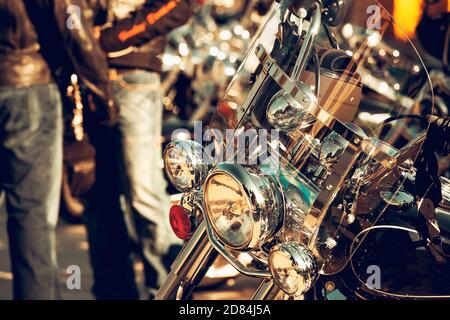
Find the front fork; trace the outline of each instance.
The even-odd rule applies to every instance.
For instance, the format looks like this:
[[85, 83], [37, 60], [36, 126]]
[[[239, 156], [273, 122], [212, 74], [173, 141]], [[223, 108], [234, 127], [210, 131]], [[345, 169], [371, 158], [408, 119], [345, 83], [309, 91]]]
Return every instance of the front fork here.
[[212, 246], [208, 238], [204, 221], [199, 225], [196, 229], [190, 240], [185, 245], [173, 264], [170, 272], [166, 280], [157, 293], [156, 298], [158, 300], [176, 299], [179, 300], [187, 299], [195, 288], [203, 278], [210, 267], [216, 258], [218, 253]]
[[[213, 247], [208, 237], [206, 229], [205, 221], [202, 221], [187, 244], [185, 245], [173, 264], [170, 272], [166, 280], [157, 293], [156, 300], [166, 300], [170, 299], [183, 300], [188, 299], [194, 289], [200, 282], [206, 274], [206, 273], [217, 257], [218, 253]], [[281, 293], [280, 289], [275, 285], [271, 279], [264, 279], [252, 299], [255, 300], [273, 300], [278, 299]]]
[[279, 288], [273, 281], [272, 279], [264, 279], [260, 285], [252, 298], [252, 300], [260, 301], [265, 300], [277, 300], [284, 299], [284, 295], [283, 293]]

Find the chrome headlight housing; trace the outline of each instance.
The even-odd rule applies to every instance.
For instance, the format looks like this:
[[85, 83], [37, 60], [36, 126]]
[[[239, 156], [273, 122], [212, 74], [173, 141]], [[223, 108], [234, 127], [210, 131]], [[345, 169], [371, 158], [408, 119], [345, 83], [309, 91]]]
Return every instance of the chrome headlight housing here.
[[[305, 129], [311, 126], [311, 125], [316, 119], [310, 115], [308, 111], [308, 106], [304, 102], [300, 102], [296, 100], [289, 94], [283, 90], [276, 93], [270, 102], [265, 114], [270, 124], [276, 128], [283, 131], [290, 131], [296, 129]], [[300, 82], [296, 83], [303, 89], [305, 94], [309, 96], [312, 100], [316, 100], [315, 96], [307, 86]]]
[[275, 181], [262, 173], [258, 167], [224, 163], [218, 165], [207, 178], [204, 185], [204, 204], [207, 218], [217, 236], [228, 246], [234, 249], [254, 249], [276, 233], [281, 225], [283, 214], [283, 200]]
[[195, 141], [187, 140], [182, 140], [178, 141], [174, 141], [168, 144], [164, 152], [164, 165], [166, 173], [171, 183], [181, 192], [186, 192], [198, 187], [203, 183], [210, 169], [208, 161], [204, 158], [205, 155], [203, 147]]
[[307, 292], [313, 285], [315, 280], [317, 279], [318, 271], [316, 260], [310, 250], [295, 242], [279, 244], [273, 247], [269, 256], [269, 267], [274, 281], [278, 286], [282, 290], [287, 294], [293, 296], [298, 296]]

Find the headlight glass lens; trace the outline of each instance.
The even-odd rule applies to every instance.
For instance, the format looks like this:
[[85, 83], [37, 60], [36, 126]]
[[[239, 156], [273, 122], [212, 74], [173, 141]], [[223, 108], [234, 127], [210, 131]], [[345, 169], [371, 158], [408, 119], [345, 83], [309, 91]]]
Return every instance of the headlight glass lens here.
[[208, 164], [203, 159], [203, 149], [201, 145], [193, 141], [176, 141], [171, 143], [166, 147], [164, 155], [164, 164], [167, 175], [173, 185], [181, 192], [186, 192], [201, 185], [206, 177], [209, 170]]
[[181, 152], [175, 148], [173, 148], [166, 153], [165, 164], [166, 171], [171, 180], [175, 186], [179, 189], [186, 189], [190, 187], [192, 176], [190, 167], [189, 160], [184, 152]]
[[295, 268], [295, 266], [291, 258], [290, 254], [284, 251], [277, 251], [272, 253], [270, 263], [270, 268], [275, 279], [274, 279], [279, 285], [285, 293], [292, 295], [298, 292], [299, 286], [298, 274]]
[[217, 173], [209, 178], [205, 186], [205, 203], [208, 216], [216, 233], [225, 243], [234, 248], [240, 248], [246, 245], [251, 240], [254, 223], [252, 213], [252, 206], [241, 184], [232, 177], [223, 173]]
[[275, 283], [286, 293], [289, 295], [300, 295], [305, 293], [312, 287], [314, 282], [317, 278], [318, 270], [316, 261], [310, 250], [296, 243], [282, 243], [273, 248], [269, 256], [269, 267]]

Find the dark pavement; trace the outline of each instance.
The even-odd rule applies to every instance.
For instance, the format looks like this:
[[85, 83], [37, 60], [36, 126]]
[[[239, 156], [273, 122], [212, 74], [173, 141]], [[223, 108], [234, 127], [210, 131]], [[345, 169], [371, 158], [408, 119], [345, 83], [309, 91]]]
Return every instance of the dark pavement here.
[[[57, 247], [62, 288], [63, 299], [68, 300], [90, 300], [94, 298], [90, 292], [92, 284], [92, 272], [90, 266], [88, 252], [88, 243], [86, 240], [86, 232], [83, 225], [77, 225], [69, 224], [61, 220], [57, 228]], [[197, 290], [194, 295], [194, 299], [220, 300], [221, 299], [249, 299], [253, 294], [260, 281], [241, 276], [237, 278], [232, 278], [218, 286]], [[0, 300], [7, 300], [12, 299], [12, 275], [10, 271], [10, 267], [7, 238], [6, 229], [6, 214], [2, 208], [0, 211]], [[80, 267], [81, 273], [81, 290], [69, 290], [65, 284], [69, 275], [66, 271], [70, 265], [76, 265]], [[142, 264], [138, 262], [135, 265], [138, 282], [143, 293], [144, 292], [143, 281]], [[146, 295], [142, 294], [143, 299]]]

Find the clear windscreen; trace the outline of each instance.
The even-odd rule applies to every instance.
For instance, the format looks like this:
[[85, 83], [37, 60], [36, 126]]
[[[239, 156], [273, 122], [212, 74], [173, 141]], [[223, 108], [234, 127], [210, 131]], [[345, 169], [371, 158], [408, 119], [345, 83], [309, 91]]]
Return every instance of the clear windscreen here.
[[218, 106], [208, 130], [204, 131], [203, 140], [208, 145], [207, 150], [217, 163], [231, 161], [245, 166], [259, 165], [267, 175], [276, 180], [283, 193], [285, 210], [284, 224], [277, 236], [284, 241], [297, 241], [309, 247], [322, 264], [322, 273], [333, 274], [343, 269], [363, 241], [365, 232], [380, 221], [388, 210], [402, 205], [411, 198], [403, 183], [410, 163], [414, 161], [420, 150], [428, 125], [426, 116], [433, 113], [433, 106], [421, 104], [421, 97], [432, 92], [426, 68], [413, 45], [392, 18], [391, 14], [377, 1], [354, 1], [343, 16], [337, 27], [323, 27], [328, 15], [322, 9], [312, 8], [304, 18], [297, 16], [282, 3], [276, 7], [267, 22], [255, 38], [247, 55]]

